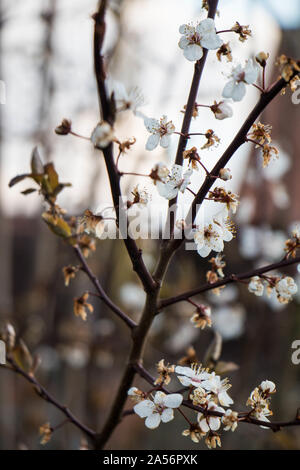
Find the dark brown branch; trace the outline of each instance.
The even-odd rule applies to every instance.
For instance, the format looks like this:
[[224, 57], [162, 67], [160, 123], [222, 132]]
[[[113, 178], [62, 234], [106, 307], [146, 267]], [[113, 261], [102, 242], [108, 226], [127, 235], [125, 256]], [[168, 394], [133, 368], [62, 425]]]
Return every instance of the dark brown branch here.
[[129, 317], [115, 304], [112, 301], [107, 295], [103, 289], [97, 277], [93, 273], [89, 267], [79, 247], [75, 244], [74, 249], [76, 255], [80, 261], [82, 266], [82, 269], [87, 275], [95, 287], [98, 293], [101, 300], [122, 320], [132, 329], [136, 326], [136, 323]]
[[[268, 422], [262, 421], [252, 417], [249, 412], [242, 412], [238, 414], [239, 422], [242, 422], [260, 426], [264, 426], [269, 428], [276, 432], [285, 427], [296, 426], [300, 426], [300, 419], [298, 419], [298, 412], [296, 418], [290, 421], [274, 422]], [[189, 408], [201, 413], [207, 416], [223, 417], [224, 413], [205, 409], [205, 408], [198, 406], [194, 405], [191, 401], [187, 400], [183, 400], [182, 405]], [[142, 365], [138, 364], [135, 367], [136, 372], [150, 384], [154, 386], [155, 379]], [[159, 388], [166, 394], [174, 393], [175, 392], [170, 392], [164, 387]]]
[[5, 369], [15, 372], [20, 375], [33, 385], [36, 392], [40, 397], [54, 406], [62, 412], [67, 418], [70, 422], [78, 428], [86, 435], [91, 439], [94, 440], [96, 435], [96, 432], [92, 430], [85, 425], [71, 412], [67, 406], [63, 405], [56, 400], [37, 380], [34, 376], [26, 372], [17, 365], [15, 361], [11, 358], [7, 356], [7, 362], [12, 366], [10, 367], [4, 366]]
[[[140, 279], [146, 292], [155, 289], [155, 284], [143, 260], [141, 251], [134, 240], [127, 235], [127, 225], [126, 210], [123, 206], [122, 201], [122, 197], [120, 185], [120, 177], [113, 155], [113, 145], [112, 143], [103, 150], [105, 162], [109, 178], [112, 196], [117, 218], [117, 224], [129, 255], [131, 259], [134, 271], [136, 272]], [[114, 123], [114, 105], [107, 95], [105, 85], [105, 74], [103, 57], [101, 54], [105, 31], [105, 22], [106, 0], [99, 1], [98, 11], [94, 14], [93, 18], [95, 22], [94, 31], [94, 64], [101, 114], [101, 118], [113, 125]]]
[[144, 309], [140, 322], [133, 330], [133, 342], [127, 365], [124, 372], [116, 395], [108, 417], [101, 433], [97, 438], [96, 447], [98, 450], [103, 448], [121, 419], [124, 406], [127, 399], [127, 393], [132, 384], [136, 372], [135, 368], [137, 364], [141, 363], [145, 346], [147, 335], [154, 319], [156, 309], [158, 293], [158, 288], [154, 292], [147, 295], [146, 303]]
[[232, 274], [216, 282], [203, 284], [202, 286], [196, 288], [178, 295], [166, 299], [162, 299], [159, 305], [159, 310], [179, 302], [188, 300], [188, 298], [213, 289], [232, 283], [248, 279], [252, 277], [261, 275], [265, 273], [273, 270], [282, 268], [286, 266], [292, 265], [300, 262], [300, 256], [293, 258], [285, 258], [281, 261], [270, 265], [265, 266], [261, 268], [238, 274]]

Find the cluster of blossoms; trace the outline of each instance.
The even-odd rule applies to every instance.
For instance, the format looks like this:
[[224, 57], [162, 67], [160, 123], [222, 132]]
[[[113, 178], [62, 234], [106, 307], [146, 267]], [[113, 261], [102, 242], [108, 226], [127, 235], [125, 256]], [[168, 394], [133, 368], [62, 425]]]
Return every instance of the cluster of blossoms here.
[[[238, 205], [238, 196], [230, 191], [227, 191], [223, 188], [217, 187], [209, 193], [209, 199], [223, 204], [226, 206], [222, 210], [208, 220], [202, 227], [198, 227], [194, 231], [194, 240], [197, 246], [197, 250], [200, 256], [207, 257], [212, 250], [219, 253], [224, 250], [224, 242], [228, 242], [233, 239], [234, 227], [229, 218], [229, 212], [235, 213]], [[230, 179], [230, 170], [224, 168], [223, 178]]]
[[275, 291], [279, 302], [285, 304], [289, 303], [292, 299], [293, 295], [297, 294], [298, 288], [293, 278], [289, 276], [282, 276], [281, 278], [276, 276], [268, 277], [265, 276], [262, 278], [258, 276], [253, 276], [248, 285], [248, 290], [252, 293], [259, 297], [263, 295], [265, 287], [269, 297], [274, 289]]
[[272, 126], [263, 124], [259, 122], [253, 125], [251, 131], [247, 136], [247, 140], [253, 142], [257, 148], [262, 148], [263, 164], [264, 168], [268, 166], [272, 159], [278, 158], [279, 153], [277, 148], [273, 146], [269, 146], [272, 140], [271, 136], [271, 132]]
[[222, 252], [224, 249], [224, 242], [230, 242], [233, 238], [233, 230], [232, 225], [228, 218], [228, 211], [225, 209], [213, 216], [205, 223], [200, 227], [198, 226], [194, 231], [194, 241], [197, 247], [198, 254], [202, 257], [207, 257], [212, 250], [216, 252]]
[[170, 145], [170, 137], [175, 131], [175, 127], [172, 121], [168, 121], [167, 116], [165, 115], [159, 120], [152, 118], [145, 118], [144, 121], [145, 126], [148, 132], [152, 133], [151, 134], [148, 139], [146, 145], [146, 150], [153, 150], [160, 144], [161, 147], [166, 148]]
[[214, 50], [219, 48], [222, 44], [221, 38], [217, 35], [215, 25], [213, 19], [208, 18], [198, 23], [196, 26], [186, 24], [180, 25], [179, 31], [182, 36], [179, 42], [179, 46], [183, 51], [184, 56], [191, 61], [196, 61], [201, 59], [203, 55], [203, 48], [210, 50]]
[[[174, 410], [178, 409], [183, 403], [183, 397], [181, 393], [165, 393], [163, 386], [171, 382], [170, 374], [175, 374], [188, 393], [187, 401], [194, 406], [197, 412], [195, 424], [189, 421], [189, 428], [183, 431], [181, 435], [190, 437], [193, 442], [198, 443], [204, 436], [206, 445], [211, 449], [221, 445], [221, 440], [218, 432], [223, 424], [224, 431], [235, 431], [241, 418], [237, 412], [229, 408], [234, 402], [227, 392], [231, 386], [227, 378], [222, 379], [219, 375], [197, 364], [193, 364], [189, 367], [185, 366], [164, 365], [164, 359], [158, 363], [159, 378], [155, 381], [156, 388], [147, 393], [142, 391], [135, 387], [131, 387], [128, 391], [128, 395], [135, 404], [133, 410], [137, 415], [145, 420], [145, 425], [150, 429], [156, 429], [161, 422], [166, 423], [174, 419]], [[251, 392], [246, 404], [252, 408], [248, 416], [264, 422], [269, 422], [268, 418], [272, 413], [269, 407], [271, 395], [277, 391], [273, 381], [265, 380]], [[158, 388], [163, 388], [163, 391]]]
[[228, 82], [225, 86], [223, 90], [222, 96], [227, 99], [231, 98], [235, 102], [241, 101], [244, 97], [246, 93], [246, 84], [250, 85], [255, 83], [258, 77], [259, 70], [257, 66], [253, 60], [249, 59], [246, 63], [244, 67], [240, 64], [233, 68]]
[[271, 395], [276, 392], [276, 388], [275, 384], [271, 381], [265, 380], [257, 387], [251, 392], [250, 396], [247, 401], [246, 405], [252, 407], [251, 416], [261, 421], [269, 422], [268, 416], [270, 416], [273, 414], [269, 407], [270, 403]]
[[211, 309], [209, 306], [203, 305], [198, 305], [196, 310], [190, 320], [193, 325], [197, 328], [204, 329], [206, 326], [211, 327], [212, 323], [211, 318]]
[[[197, 407], [201, 407], [202, 411], [197, 413], [197, 423], [190, 424], [190, 428], [183, 431], [183, 436], [189, 436], [194, 442], [198, 443], [202, 437], [206, 436], [205, 442], [210, 447], [216, 447], [216, 444], [221, 445], [220, 436], [215, 432], [220, 429], [222, 422], [226, 431], [236, 429], [238, 421], [238, 414], [230, 409], [225, 411], [223, 407], [229, 407], [233, 402], [227, 391], [231, 386], [226, 379], [222, 379], [214, 373], [195, 364], [190, 367], [176, 366], [165, 366], [163, 360], [158, 363], [158, 370], [160, 375], [156, 382], [162, 386], [170, 382], [170, 373], [176, 373], [178, 379], [184, 387], [188, 387], [189, 393], [188, 399]], [[180, 407], [183, 401], [183, 395], [176, 393], [166, 394], [161, 391], [156, 391], [154, 395], [143, 392], [133, 386], [127, 393], [134, 402], [134, 412], [142, 418], [146, 418], [145, 423], [146, 427], [153, 429], [157, 428], [161, 422], [166, 423], [170, 421], [174, 418], [174, 410]]]
[[[207, 282], [211, 284], [212, 284], [216, 282], [224, 277], [224, 274], [223, 269], [225, 268], [226, 264], [226, 263], [223, 259], [223, 255], [219, 254], [216, 255], [218, 256], [210, 258], [209, 263], [211, 264], [211, 268], [207, 271], [206, 276]], [[211, 291], [216, 295], [220, 295], [221, 289], [225, 287], [223, 286], [216, 288]]]
[[160, 195], [168, 200], [171, 200], [177, 196], [179, 191], [183, 193], [187, 188], [190, 183], [190, 177], [192, 173], [192, 169], [190, 168], [183, 174], [183, 167], [180, 165], [174, 164], [170, 170], [162, 163], [158, 163], [152, 170], [150, 176], [156, 186], [158, 191]]
[[292, 87], [294, 82], [299, 80], [300, 65], [299, 62], [295, 61], [294, 59], [290, 58], [285, 55], [281, 55], [278, 59], [277, 63], [281, 69], [281, 75], [287, 83], [288, 82], [289, 82], [294, 75], [294, 80], [291, 84], [292, 91], [294, 91]]
[[158, 427], [161, 422], [166, 423], [174, 419], [174, 409], [178, 408], [182, 403], [184, 397], [180, 394], [170, 394], [166, 395], [163, 391], [157, 391], [151, 399], [147, 398], [143, 398], [139, 395], [139, 391], [134, 387], [128, 391], [128, 396], [133, 396], [135, 400], [139, 396], [141, 397], [139, 402], [133, 408], [135, 413], [140, 417], [145, 418], [145, 426], [150, 429], [154, 429]]
[[148, 192], [146, 188], [141, 189], [139, 185], [136, 185], [132, 191], [132, 194], [134, 197], [133, 201], [128, 201], [127, 205], [130, 207], [135, 204], [136, 204], [140, 207], [146, 206], [150, 201], [151, 200], [151, 196]]
[[285, 246], [285, 252], [288, 254], [285, 256], [295, 258], [297, 250], [300, 248], [300, 235], [299, 226], [292, 231], [292, 235], [291, 238], [286, 241]]
[[[161, 360], [157, 367], [160, 372], [160, 376], [156, 383], [165, 384], [161, 379], [167, 377], [170, 382], [169, 373], [175, 372], [179, 380], [183, 386], [190, 387], [190, 399], [194, 405], [203, 407], [203, 412], [197, 413], [197, 419], [198, 423], [193, 430], [189, 430], [189, 434], [194, 441], [196, 441], [194, 434], [198, 427], [201, 437], [209, 432], [218, 430], [221, 427], [222, 415], [216, 417], [208, 412], [214, 412], [225, 413], [225, 411], [221, 406], [229, 407], [233, 401], [226, 391], [231, 387], [227, 379], [221, 380], [220, 376], [201, 367], [195, 365], [191, 367], [175, 366], [165, 366]], [[167, 395], [163, 392], [157, 391], [151, 399], [143, 392], [133, 386], [127, 393], [136, 403], [133, 410], [142, 418], [146, 418], [145, 425], [151, 429], [157, 428], [161, 421], [165, 423], [171, 421], [174, 417], [174, 409], [179, 408], [183, 400], [183, 395], [176, 393]], [[225, 430], [231, 429], [237, 427], [229, 424], [229, 415], [228, 412], [224, 418]], [[187, 431], [183, 431], [183, 435], [187, 435]]]

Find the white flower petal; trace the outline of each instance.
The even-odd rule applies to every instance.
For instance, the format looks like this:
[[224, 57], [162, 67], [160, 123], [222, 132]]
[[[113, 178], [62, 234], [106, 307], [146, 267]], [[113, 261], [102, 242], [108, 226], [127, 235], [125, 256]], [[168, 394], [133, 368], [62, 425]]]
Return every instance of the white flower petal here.
[[232, 94], [232, 99], [237, 102], [241, 101], [245, 95], [246, 93], [246, 85], [242, 82], [239, 83], [234, 86], [234, 88]]
[[221, 425], [221, 421], [220, 418], [211, 416], [209, 418], [209, 426], [212, 431], [215, 431], [219, 429]]
[[206, 36], [203, 38], [202, 38], [200, 42], [201, 46], [209, 50], [214, 50], [220, 48], [223, 43], [219, 36], [217, 34], [213, 33], [213, 34]]
[[150, 135], [147, 141], [146, 146], [146, 150], [148, 150], [150, 151], [155, 149], [158, 145], [160, 138], [159, 134], [153, 134], [151, 135]]
[[175, 369], [175, 373], [182, 375], [184, 375], [188, 377], [192, 377], [196, 374], [195, 373], [190, 367], [182, 366], [176, 366]]
[[150, 429], [154, 429], [158, 427], [161, 421], [161, 417], [159, 413], [154, 413], [147, 417], [147, 418], [145, 421], [145, 425]]
[[144, 124], [147, 130], [152, 133], [157, 131], [160, 127], [160, 124], [158, 120], [153, 118], [149, 118], [147, 116], [144, 120]]
[[180, 394], [170, 394], [165, 397], [164, 402], [165, 406], [169, 407], [170, 408], [178, 408], [181, 404], [183, 400], [183, 396]]
[[178, 376], [178, 379], [183, 386], [186, 387], [192, 384], [192, 382], [190, 378], [183, 376]]
[[174, 414], [173, 409], [169, 408], [167, 408], [162, 412], [161, 417], [162, 422], [166, 423], [174, 419]]
[[160, 391], [156, 392], [154, 399], [154, 403], [158, 405], [163, 405], [164, 403], [165, 398], [167, 395], [163, 392]]
[[235, 81], [234, 80], [230, 80], [225, 86], [223, 90], [222, 95], [225, 98], [231, 98], [234, 90], [235, 85]]
[[178, 193], [178, 188], [174, 187], [174, 184], [171, 182], [170, 181], [165, 183], [158, 181], [156, 182], [157, 189], [160, 195], [168, 200], [170, 200], [176, 197]]
[[203, 418], [199, 420], [199, 425], [201, 429], [204, 433], [207, 433], [210, 429], [207, 422], [205, 418]]
[[162, 136], [160, 140], [160, 146], [164, 148], [165, 148], [169, 147], [170, 143], [170, 135], [168, 134], [166, 134]]
[[182, 24], [179, 28], [180, 35], [181, 34], [193, 34], [195, 31], [195, 27], [191, 26], [192, 25]]
[[203, 51], [202, 47], [196, 44], [189, 44], [184, 50], [184, 57], [190, 61], [196, 61], [201, 59], [203, 55]]
[[151, 415], [152, 414], [154, 409], [155, 409], [155, 406], [153, 402], [149, 400], [144, 400], [134, 406], [133, 408], [135, 413], [142, 418], [144, 418]]
[[184, 36], [183, 35], [180, 39], [178, 44], [181, 49], [185, 49], [189, 44], [189, 40]]
[[203, 246], [204, 247], [198, 249], [197, 251], [200, 256], [205, 258], [206, 257], [209, 255], [212, 249], [210, 246], [207, 245]]
[[244, 71], [245, 71], [245, 80], [248, 84], [252, 84], [257, 80], [259, 71], [258, 67], [255, 66], [252, 59], [251, 59], [247, 61]]
[[218, 397], [219, 401], [222, 406], [229, 406], [234, 403], [233, 401], [226, 391], [222, 391], [222, 392], [218, 394]]

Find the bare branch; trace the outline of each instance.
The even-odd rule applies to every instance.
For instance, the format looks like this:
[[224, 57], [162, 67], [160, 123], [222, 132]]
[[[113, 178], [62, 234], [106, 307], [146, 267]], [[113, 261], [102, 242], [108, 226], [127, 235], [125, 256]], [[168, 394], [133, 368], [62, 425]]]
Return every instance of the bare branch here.
[[7, 356], [7, 362], [12, 366], [10, 367], [4, 366], [5, 369], [12, 371], [22, 376], [25, 380], [33, 385], [36, 392], [41, 398], [50, 403], [62, 412], [67, 418], [70, 422], [78, 428], [86, 435], [93, 440], [95, 439], [96, 433], [81, 422], [79, 420], [69, 409], [67, 406], [63, 405], [56, 400], [38, 381], [34, 376], [26, 372], [18, 366], [16, 362], [11, 358]]
[[189, 298], [201, 293], [232, 283], [237, 282], [241, 280], [250, 279], [251, 277], [258, 276], [270, 271], [292, 265], [300, 262], [300, 256], [293, 258], [285, 258], [279, 262], [265, 266], [261, 268], [252, 270], [244, 273], [236, 274], [232, 274], [214, 283], [206, 283], [199, 287], [183, 293], [176, 296], [170, 297], [166, 299], [162, 299], [159, 305], [159, 310], [179, 302], [187, 300]]
[[[150, 274], [143, 260], [141, 251], [134, 240], [126, 233], [124, 233], [124, 228], [122, 222], [120, 225], [120, 218], [125, 221], [124, 208], [122, 203], [120, 183], [120, 175], [114, 161], [113, 152], [113, 146], [112, 142], [109, 146], [103, 149], [104, 157], [109, 178], [112, 195], [117, 218], [117, 224], [129, 255], [131, 259], [134, 271], [136, 272], [140, 279], [146, 292], [152, 291], [155, 287], [155, 283]], [[94, 33], [94, 64], [102, 119], [113, 125], [114, 121], [114, 106], [110, 99], [107, 95], [105, 85], [105, 74], [103, 58], [101, 54], [105, 31], [105, 22], [106, 0], [99, 1], [98, 11], [94, 14], [93, 18], [95, 22]]]
[[74, 250], [82, 265], [82, 269], [88, 276], [95, 287], [98, 293], [101, 300], [122, 320], [132, 329], [136, 326], [136, 323], [129, 317], [115, 304], [111, 300], [104, 291], [97, 277], [93, 273], [87, 263], [79, 247], [75, 244]]

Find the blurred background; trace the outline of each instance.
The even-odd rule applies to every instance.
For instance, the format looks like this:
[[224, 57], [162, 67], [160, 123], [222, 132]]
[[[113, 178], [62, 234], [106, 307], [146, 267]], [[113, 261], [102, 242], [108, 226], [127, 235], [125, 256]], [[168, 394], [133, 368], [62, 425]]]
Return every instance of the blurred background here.
[[[80, 215], [87, 207], [93, 211], [111, 202], [103, 161], [89, 142], [70, 136], [57, 136], [53, 130], [65, 117], [72, 120], [74, 130], [89, 137], [98, 120], [97, 98], [92, 59], [93, 14], [96, 7], [96, 0], [0, 1], [0, 78], [6, 84], [6, 104], [1, 104], [0, 217], [0, 323], [11, 322], [32, 352], [42, 358], [37, 378], [62, 402], [68, 405], [90, 427], [99, 429], [104, 420], [119, 380], [129, 346], [128, 332], [105, 306], [92, 299], [96, 311], [84, 322], [73, 315], [73, 300], [91, 287], [82, 273], [65, 288], [62, 267], [75, 262], [72, 251], [51, 233], [41, 219], [42, 201], [36, 194], [25, 196], [19, 192], [28, 187], [28, 182], [9, 189], [8, 182], [14, 175], [29, 172], [31, 149], [37, 144], [44, 162], [54, 161], [61, 180], [73, 183], [57, 201], [71, 215]], [[279, 159], [263, 171], [260, 154], [249, 146], [243, 146], [229, 164], [234, 178], [227, 186], [240, 194], [241, 202], [235, 221], [238, 226], [236, 239], [226, 247], [227, 273], [245, 271], [253, 267], [274, 262], [282, 258], [284, 243], [293, 224], [299, 220], [300, 189], [298, 179], [300, 162], [298, 157], [300, 116], [298, 106], [292, 104], [290, 90], [285, 96], [277, 97], [260, 120], [273, 126], [272, 136], [280, 151]], [[202, 17], [200, 0], [111, 0], [105, 49], [109, 77], [123, 82], [126, 88], [138, 86], [145, 96], [144, 114], [157, 119], [166, 113], [179, 130], [193, 71], [193, 64], [185, 60], [178, 46], [180, 24]], [[264, 379], [275, 380], [278, 392], [273, 401], [274, 420], [291, 420], [300, 402], [300, 367], [291, 363], [291, 343], [300, 337], [300, 296], [288, 306], [279, 305], [274, 298], [257, 299], [242, 285], [226, 286], [219, 298], [211, 294], [197, 299], [212, 305], [214, 329], [223, 337], [222, 360], [235, 362], [241, 368], [229, 375], [236, 409], [243, 410], [250, 391]], [[279, 0], [220, 0], [217, 29], [228, 29], [237, 21], [250, 26], [254, 36], [242, 44], [234, 34], [222, 35], [232, 45], [234, 62], [244, 61], [262, 50], [271, 53], [266, 77], [270, 84], [278, 77], [278, 70], [273, 65], [277, 56], [282, 53], [299, 59], [300, 7], [298, 0], [283, 3]], [[0, 449], [40, 449], [38, 427], [48, 420], [54, 426], [64, 420], [61, 414], [36, 396], [29, 385], [11, 373], [0, 370]], [[194, 329], [189, 321], [192, 311], [189, 304], [181, 303], [167, 309], [158, 317], [153, 327], [145, 360], [145, 366], [155, 374], [154, 365], [162, 358], [175, 364], [192, 344], [200, 361], [214, 337], [213, 331]], [[122, 243], [115, 240], [97, 241], [97, 250], [88, 261], [111, 297], [135, 319], [139, 318], [145, 295], [134, 274]], [[187, 427], [181, 416], [155, 431], [148, 431], [137, 416], [127, 416], [109, 441], [108, 449], [205, 449], [204, 442], [196, 445], [180, 434]], [[135, 136], [138, 143], [121, 159], [121, 170], [148, 173], [156, 161], [171, 163], [178, 142], [175, 135], [168, 150], [144, 151], [147, 134], [142, 121], [129, 112], [119, 114], [116, 128], [119, 139]], [[210, 169], [233, 137], [259, 96], [255, 88], [247, 87], [246, 99], [233, 105], [234, 118], [217, 122], [205, 108], [192, 124], [192, 132], [203, 132], [212, 127], [221, 139], [218, 149], [203, 151], [202, 160]], [[298, 449], [300, 445], [300, 430], [291, 428], [276, 434], [256, 427], [241, 425], [235, 433], [222, 433], [223, 449]], [[162, 295], [170, 296], [204, 283], [208, 263], [194, 252], [182, 249], [173, 260]], [[218, 62], [215, 53], [210, 52], [197, 103], [212, 104], [214, 99], [219, 100], [233, 63]], [[56, 432], [46, 449], [78, 448], [82, 443], [80, 433], [69, 424]], [[158, 250], [158, 241], [144, 240], [140, 242], [149, 269], [154, 266]], [[138, 180], [129, 177], [122, 185], [128, 195]], [[204, 176], [200, 172], [192, 178], [192, 188], [196, 191]], [[300, 275], [294, 267], [285, 271], [296, 277], [299, 288]], [[195, 136], [190, 145], [203, 146], [203, 139]], [[153, 200], [164, 204], [153, 191]], [[136, 382], [147, 391], [148, 384]]]

